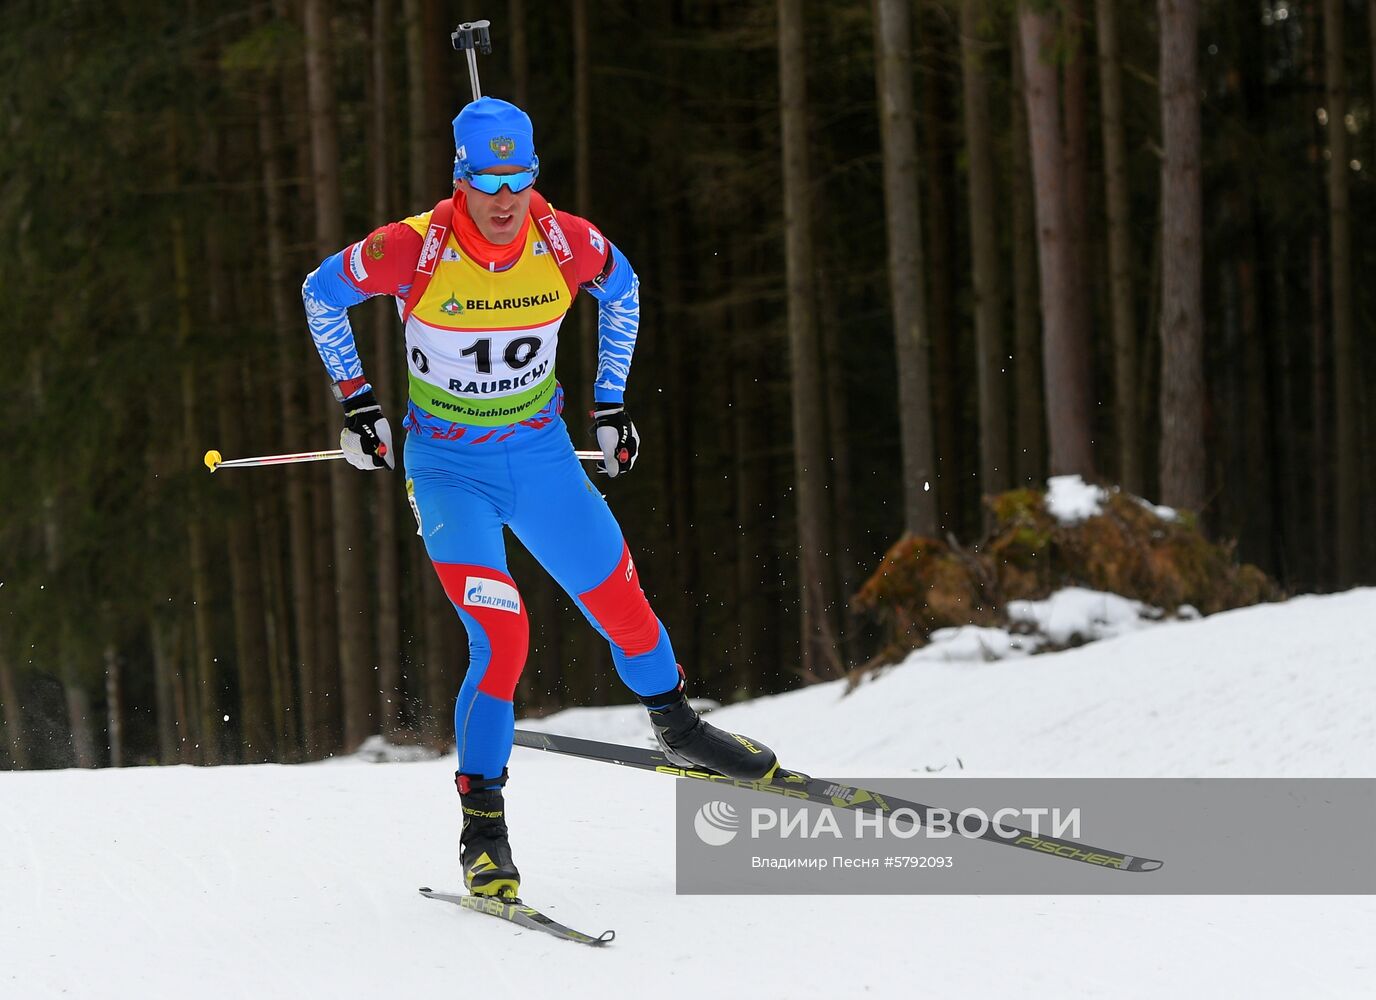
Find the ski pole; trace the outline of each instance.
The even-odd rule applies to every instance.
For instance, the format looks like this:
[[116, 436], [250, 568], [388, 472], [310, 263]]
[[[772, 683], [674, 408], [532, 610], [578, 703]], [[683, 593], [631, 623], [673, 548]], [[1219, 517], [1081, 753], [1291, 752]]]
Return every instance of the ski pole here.
[[[213, 449], [206, 452], [203, 460], [205, 465], [212, 473], [222, 468], [270, 466], [342, 459], [343, 450], [334, 450], [276, 455], [224, 460], [220, 452]], [[599, 461], [604, 459], [603, 452], [595, 450], [578, 450], [574, 453], [580, 461]]]
[[206, 452], [203, 460], [205, 465], [212, 473], [223, 467], [246, 467], [301, 463], [339, 459], [343, 457], [342, 450], [323, 451], [252, 457], [228, 460], [223, 459], [221, 452], [213, 449]]
[[466, 53], [473, 96], [473, 100], [477, 101], [481, 95], [476, 55], [480, 52], [485, 55], [491, 54], [492, 49], [489, 32], [490, 22], [485, 20], [461, 23], [451, 34], [452, 48]]

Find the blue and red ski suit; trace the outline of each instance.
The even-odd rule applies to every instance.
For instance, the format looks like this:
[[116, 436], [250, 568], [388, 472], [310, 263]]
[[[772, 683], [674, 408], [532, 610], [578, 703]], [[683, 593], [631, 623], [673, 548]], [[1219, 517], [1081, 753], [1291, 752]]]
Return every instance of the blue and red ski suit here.
[[[679, 681], [678, 667], [666, 630], [650, 608], [617, 520], [578, 460], [561, 416], [563, 395], [553, 373], [558, 329], [575, 296], [583, 289], [599, 300], [599, 360], [594, 392], [601, 403], [622, 401], [639, 320], [638, 279], [623, 255], [591, 223], [532, 198], [530, 217], [510, 248], [510, 259], [482, 261], [462, 192], [454, 193], [452, 226], [441, 227], [428, 212], [382, 227], [324, 261], [303, 283], [303, 298], [312, 335], [330, 376], [348, 396], [368, 389], [346, 309], [378, 294], [395, 296], [405, 324], [409, 387], [404, 453], [407, 487], [429, 557], [469, 636], [470, 662], [454, 708], [459, 771], [489, 778], [500, 777], [510, 755], [514, 725], [513, 694], [528, 652], [527, 606], [508, 570], [503, 527], [511, 529], [608, 641], [619, 677], [639, 696], [669, 692]], [[425, 273], [424, 293], [408, 304], [412, 282]]]

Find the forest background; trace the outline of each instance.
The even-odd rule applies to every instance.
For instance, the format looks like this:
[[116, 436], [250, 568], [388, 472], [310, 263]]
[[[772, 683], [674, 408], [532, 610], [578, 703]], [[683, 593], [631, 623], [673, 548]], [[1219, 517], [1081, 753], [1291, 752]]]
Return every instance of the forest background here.
[[[520, 103], [535, 121], [544, 196], [599, 225], [641, 275], [642, 324], [626, 401], [642, 435], [642, 456], [629, 478], [599, 482], [627, 532], [646, 588], [700, 694], [727, 700], [841, 675], [873, 657], [879, 640], [850, 598], [904, 534], [977, 544], [988, 523], [983, 497], [1070, 472], [1196, 513], [1202, 528], [1295, 593], [1376, 581], [1376, 463], [1364, 462], [1376, 417], [1373, 265], [1376, 61], [1376, 0], [1021, 0], [432, 2], [424, 0], [17, 3], [0, 14], [0, 217], [11, 254], [0, 281], [0, 354], [10, 375], [0, 500], [0, 767], [314, 759], [355, 749], [369, 735], [442, 745], [467, 652], [462, 630], [422, 552], [399, 475], [365, 475], [338, 463], [207, 473], [200, 458], [211, 447], [228, 457], [334, 448], [341, 418], [306, 330], [297, 288], [319, 261], [382, 223], [426, 210], [450, 190], [453, 116], [470, 97], [467, 67], [448, 34], [462, 19], [491, 19], [494, 53], [479, 59], [484, 92]], [[517, 697], [522, 712], [626, 700], [602, 642], [538, 566], [514, 544], [511, 567], [532, 612], [532, 649]], [[395, 428], [403, 411], [405, 359], [393, 304], [379, 300], [352, 311], [366, 367]], [[558, 363], [572, 435], [586, 448], [596, 304], [577, 302]]]

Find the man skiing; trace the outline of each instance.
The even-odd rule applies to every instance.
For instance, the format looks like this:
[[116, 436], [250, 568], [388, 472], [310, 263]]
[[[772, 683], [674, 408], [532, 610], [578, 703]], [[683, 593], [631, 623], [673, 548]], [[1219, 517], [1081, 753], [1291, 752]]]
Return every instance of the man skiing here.
[[466, 887], [477, 895], [515, 897], [520, 883], [508, 841], [503, 795], [514, 730], [513, 694], [528, 651], [527, 607], [507, 569], [503, 528], [507, 526], [550, 573], [608, 642], [617, 673], [647, 708], [657, 740], [672, 762], [748, 780], [769, 780], [778, 765], [769, 748], [711, 727], [690, 707], [668, 634], [645, 599], [628, 546], [606, 502], [583, 472], [562, 419], [563, 395], [553, 368], [560, 324], [579, 290], [599, 301], [599, 352], [592, 417], [606, 475], [614, 478], [633, 469], [640, 440], [624, 406], [624, 392], [639, 321], [638, 279], [623, 254], [588, 221], [550, 207], [533, 187], [539, 171], [530, 118], [509, 102], [483, 96], [466, 106], [452, 122], [456, 148], [453, 196], [420, 215], [384, 226], [327, 259], [304, 280], [303, 297], [310, 331], [343, 407], [342, 447], [349, 462], [360, 469], [394, 468], [391, 429], [363, 372], [346, 309], [378, 294], [394, 295], [405, 326], [409, 384], [404, 461], [407, 491], [429, 556], [468, 633], [471, 658], [455, 706], [456, 782], [464, 816], [459, 849]]

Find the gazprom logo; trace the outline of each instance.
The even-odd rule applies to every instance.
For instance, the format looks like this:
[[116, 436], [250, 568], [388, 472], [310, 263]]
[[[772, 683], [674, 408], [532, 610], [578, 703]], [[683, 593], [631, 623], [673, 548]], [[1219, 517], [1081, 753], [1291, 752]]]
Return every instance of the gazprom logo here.
[[519, 595], [515, 588], [501, 581], [469, 576], [465, 582], [465, 593], [463, 603], [468, 606], [489, 608], [519, 614], [520, 610], [520, 602]]
[[738, 833], [739, 821], [735, 808], [724, 801], [714, 800], [703, 805], [696, 814], [694, 820], [694, 829], [699, 839], [709, 846], [723, 846], [733, 840]]

